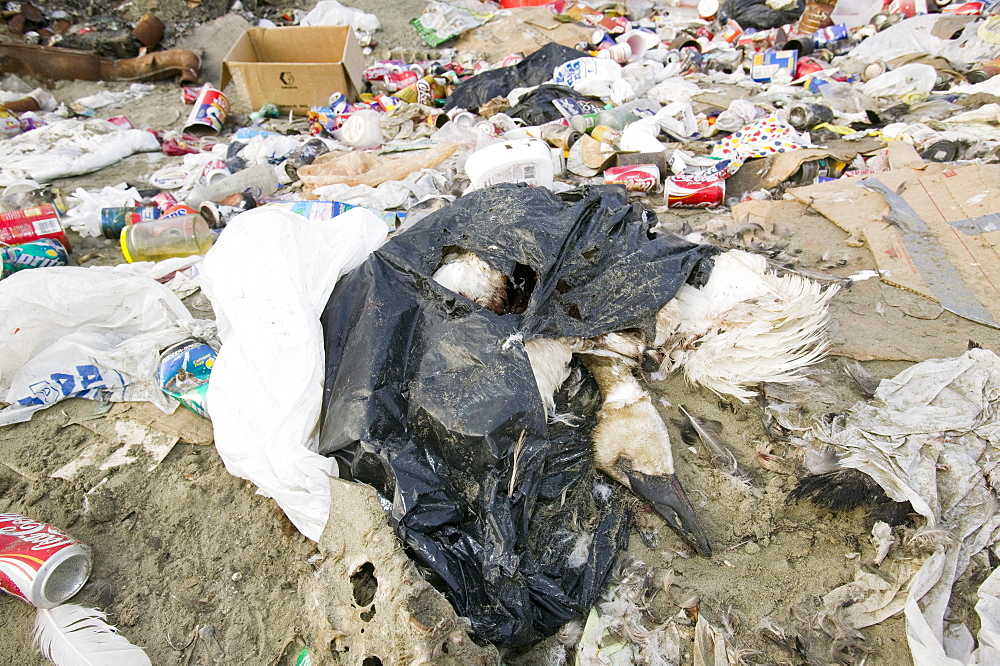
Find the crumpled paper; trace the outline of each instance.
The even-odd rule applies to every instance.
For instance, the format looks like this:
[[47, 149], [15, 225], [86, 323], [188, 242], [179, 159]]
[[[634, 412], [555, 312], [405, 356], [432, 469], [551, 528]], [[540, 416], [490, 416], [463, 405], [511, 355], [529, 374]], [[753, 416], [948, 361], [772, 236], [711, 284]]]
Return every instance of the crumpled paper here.
[[[929, 360], [911, 367], [891, 379], [882, 380], [872, 401], [859, 403], [829, 424], [819, 423], [805, 435], [806, 442], [829, 445], [839, 454], [841, 467], [857, 469], [872, 477], [893, 501], [909, 501], [916, 512], [926, 518], [929, 529], [943, 529], [955, 536], [955, 543], [941, 547], [922, 564], [910, 582], [904, 609], [912, 657], [916, 666], [950, 666], [998, 663], [998, 615], [983, 616], [978, 649], [973, 650], [974, 641], [967, 627], [950, 619], [947, 635], [944, 626], [954, 582], [967, 570], [972, 557], [1000, 540], [1000, 515], [995, 510], [1000, 477], [997, 473], [1000, 457], [1000, 358], [990, 350], [972, 349], [958, 358]], [[979, 588], [981, 613], [995, 611], [1000, 605], [1000, 580], [995, 573]]]

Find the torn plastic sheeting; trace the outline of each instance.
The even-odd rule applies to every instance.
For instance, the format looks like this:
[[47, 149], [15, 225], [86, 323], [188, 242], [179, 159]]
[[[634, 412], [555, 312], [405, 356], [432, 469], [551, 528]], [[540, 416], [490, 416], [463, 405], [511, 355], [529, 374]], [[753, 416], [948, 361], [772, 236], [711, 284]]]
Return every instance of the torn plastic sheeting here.
[[[951, 664], [938, 658], [944, 654], [943, 625], [954, 581], [965, 572], [972, 557], [998, 541], [1000, 518], [994, 511], [999, 483], [994, 477], [996, 462], [1000, 457], [1000, 358], [990, 350], [972, 349], [959, 358], [926, 361], [908, 368], [891, 380], [882, 380], [872, 402], [858, 404], [832, 423], [816, 425], [805, 438], [831, 446], [839, 454], [841, 466], [858, 470], [872, 477], [893, 501], [909, 501], [916, 512], [926, 517], [931, 528], [945, 528], [960, 541], [931, 557], [914, 577], [906, 607], [908, 635], [915, 664]], [[967, 654], [957, 663], [974, 663]]]
[[866, 63], [877, 61], [885, 62], [897, 57], [920, 53], [944, 57], [956, 67], [968, 66], [1000, 56], [1000, 45], [989, 43], [979, 38], [976, 27], [982, 23], [969, 23], [958, 39], [944, 40], [932, 35], [934, 28], [942, 18], [940, 14], [928, 14], [909, 18], [869, 37], [853, 48], [847, 57], [852, 61]]
[[355, 151], [348, 153], [327, 153], [317, 158], [313, 163], [299, 168], [297, 174], [308, 190], [332, 184], [361, 185], [376, 187], [385, 182], [401, 180], [415, 171], [435, 168], [455, 153], [457, 146], [453, 144], [439, 144], [428, 150], [398, 155], [376, 155], [368, 151]]
[[724, 23], [729, 19], [734, 19], [741, 27], [762, 30], [781, 27], [797, 21], [801, 15], [805, 6], [805, 0], [795, 0], [789, 8], [775, 9], [771, 7], [773, 3], [766, 0], [723, 0], [719, 10], [720, 20]]
[[[522, 340], [536, 335], [592, 337], [610, 331], [633, 328], [652, 330], [655, 313], [686, 281], [703, 278], [713, 249], [670, 236], [653, 238], [648, 234], [656, 218], [640, 204], [629, 204], [624, 188], [607, 186], [574, 191], [559, 197], [544, 189], [505, 184], [469, 193], [396, 236], [338, 284], [323, 315], [327, 369], [320, 452], [335, 453], [354, 478], [379, 488], [403, 543], [443, 581], [458, 613], [469, 617], [477, 634], [500, 645], [519, 645], [555, 632], [564, 622], [583, 615], [600, 590], [629, 531], [620, 489], [600, 493], [598, 486], [613, 487], [611, 480], [594, 476], [590, 436], [599, 399], [596, 385], [582, 369], [580, 391], [559, 393], [557, 411], [580, 414], [579, 427], [548, 423]], [[469, 250], [509, 277], [514, 288], [510, 314], [498, 315], [450, 291], [431, 279], [448, 248]], [[564, 492], [567, 505], [580, 507], [579, 524], [598, 524], [583, 568], [573, 569], [566, 560], [580, 529], [561, 506]]]
[[152, 401], [167, 413], [177, 406], [162, 393], [154, 377], [161, 349], [194, 335], [204, 336], [214, 334], [213, 322], [193, 319], [176, 295], [149, 277], [132, 275], [113, 267], [54, 267], [41, 271], [22, 271], [0, 281], [0, 310], [5, 314], [0, 335], [0, 397], [10, 405], [0, 412], [0, 425], [27, 421], [34, 412], [71, 396], [114, 401]]
[[334, 460], [315, 454], [323, 384], [323, 342], [319, 316], [337, 279], [360, 263], [384, 241], [387, 229], [382, 219], [364, 209], [353, 209], [328, 221], [312, 221], [287, 211], [262, 206], [234, 217], [206, 257], [203, 266], [203, 289], [212, 302], [223, 343], [213, 371], [208, 393], [209, 411], [215, 428], [216, 446], [229, 472], [254, 482], [262, 495], [273, 497], [296, 527], [309, 539], [318, 540], [327, 521], [329, 510], [329, 475], [337, 470]]
[[126, 129], [104, 120], [92, 119], [87, 121], [73, 120], [62, 120], [0, 142], [0, 186], [12, 184], [20, 180], [29, 179], [44, 183], [58, 178], [89, 173], [114, 164], [130, 155], [141, 152], [154, 152], [160, 149], [159, 141], [152, 133], [142, 130]]
[[488, 101], [496, 97], [506, 97], [514, 88], [538, 86], [551, 78], [553, 70], [561, 64], [580, 57], [582, 52], [553, 42], [544, 46], [514, 65], [484, 72], [473, 77], [459, 84], [448, 98], [444, 108], [448, 110], [456, 107], [476, 111]]

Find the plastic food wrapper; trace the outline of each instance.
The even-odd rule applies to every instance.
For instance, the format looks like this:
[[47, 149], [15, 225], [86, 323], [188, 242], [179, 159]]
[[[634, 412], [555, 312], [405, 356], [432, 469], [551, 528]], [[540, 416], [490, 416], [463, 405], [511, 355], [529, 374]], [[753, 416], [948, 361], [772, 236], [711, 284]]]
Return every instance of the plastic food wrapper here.
[[209, 380], [216, 357], [216, 351], [202, 341], [186, 340], [170, 347], [163, 352], [157, 371], [157, 375], [160, 386], [166, 394], [201, 416], [207, 416], [206, 398]]
[[384, 182], [401, 180], [411, 173], [424, 169], [432, 169], [454, 154], [458, 147], [452, 144], [439, 144], [428, 150], [409, 152], [398, 155], [376, 155], [371, 152], [357, 151], [346, 153], [328, 153], [317, 158], [312, 164], [301, 167], [297, 172], [304, 185], [310, 190], [327, 185], [336, 184], [378, 186]]
[[[651, 237], [655, 214], [639, 204], [630, 204], [624, 187], [598, 186], [557, 195], [544, 188], [503, 184], [469, 193], [398, 234], [337, 284], [323, 315], [327, 371], [319, 452], [336, 455], [343, 473], [376, 487], [403, 544], [439, 579], [458, 614], [469, 617], [476, 634], [501, 646], [521, 645], [551, 634], [571, 619], [582, 617], [601, 591], [619, 551], [627, 544], [629, 525], [624, 488], [595, 473], [591, 450], [599, 393], [595, 382], [581, 366], [579, 390], [558, 393], [556, 412], [579, 415], [574, 426], [548, 422], [523, 342], [537, 336], [592, 336], [632, 327], [652, 333], [656, 311], [684, 284], [705, 278], [714, 249], [671, 236]], [[445, 288], [430, 278], [441, 264], [445, 248], [473, 250], [483, 261], [522, 284], [513, 312], [500, 316]], [[570, 544], [580, 532], [572, 515], [593, 529], [585, 557], [569, 565]]]
[[142, 198], [138, 191], [133, 187], [129, 187], [125, 182], [115, 186], [106, 186], [100, 190], [90, 191], [78, 187], [69, 197], [69, 202], [73, 207], [68, 210], [64, 217], [65, 226], [85, 237], [101, 237], [101, 212], [104, 207], [124, 207], [135, 206]]
[[192, 319], [178, 297], [165, 286], [148, 277], [128, 274], [113, 267], [55, 267], [40, 271], [22, 271], [0, 281], [0, 311], [5, 312], [0, 333], [0, 399], [11, 404], [0, 412], [0, 425], [26, 421], [36, 411], [71, 396], [114, 401], [150, 401], [169, 414], [177, 405], [161, 392], [155, 378], [161, 350], [187, 338], [214, 336], [214, 322]]
[[0, 142], [0, 187], [25, 179], [31, 179], [43, 183], [63, 177], [89, 173], [113, 164], [134, 153], [159, 151], [159, 141], [152, 133], [142, 130], [126, 129], [104, 120], [61, 120], [22, 135]]
[[527, 88], [537, 86], [549, 80], [557, 66], [580, 57], [580, 52], [552, 41], [512, 66], [486, 71], [460, 83], [446, 101], [444, 109], [461, 108], [476, 111], [485, 103], [497, 97], [505, 97], [514, 89], [520, 87]]
[[1000, 541], [1000, 516], [994, 509], [1000, 484], [995, 472], [1000, 453], [1000, 358], [990, 350], [973, 349], [958, 358], [929, 360], [908, 368], [894, 378], [882, 381], [872, 401], [859, 403], [831, 423], [818, 425], [806, 434], [806, 441], [830, 446], [837, 452], [842, 467], [857, 469], [874, 479], [896, 502], [909, 501], [915, 511], [927, 519], [929, 528], [947, 529], [958, 539], [926, 559], [909, 585], [905, 606], [908, 639], [915, 665], [922, 666], [950, 666], [997, 663], [997, 609], [1000, 604], [1000, 581], [995, 572], [980, 588], [978, 609], [982, 619], [979, 651], [972, 652], [973, 638], [965, 625], [950, 617], [948, 635], [963, 637], [959, 641], [945, 640], [945, 621], [953, 586], [969, 565], [970, 559]]
[[909, 63], [875, 77], [862, 86], [862, 93], [871, 97], [889, 98], [895, 101], [899, 100], [911, 103], [925, 99], [931, 92], [937, 80], [937, 71], [931, 65], [915, 63]]
[[359, 37], [373, 33], [381, 27], [376, 15], [351, 7], [346, 7], [336, 0], [320, 0], [311, 10], [300, 19], [299, 25], [306, 26], [327, 26], [350, 25]]
[[434, 48], [451, 39], [471, 29], [483, 25], [493, 17], [492, 7], [478, 2], [469, 2], [463, 3], [471, 6], [461, 6], [462, 3], [452, 3], [431, 1], [422, 14], [411, 22], [415, 27], [421, 37], [430, 47]]
[[801, 135], [791, 126], [772, 115], [751, 123], [718, 142], [712, 154], [713, 157], [741, 161], [813, 146], [807, 135]]
[[203, 288], [216, 313], [222, 345], [212, 371], [207, 397], [216, 446], [230, 473], [254, 482], [261, 494], [275, 499], [298, 529], [310, 539], [319, 540], [329, 513], [329, 476], [336, 473], [336, 461], [316, 454], [324, 369], [323, 338], [319, 317], [338, 278], [361, 262], [384, 241], [388, 227], [379, 217], [364, 209], [354, 209], [329, 220], [312, 221], [288, 211], [263, 206], [235, 216], [203, 261]]

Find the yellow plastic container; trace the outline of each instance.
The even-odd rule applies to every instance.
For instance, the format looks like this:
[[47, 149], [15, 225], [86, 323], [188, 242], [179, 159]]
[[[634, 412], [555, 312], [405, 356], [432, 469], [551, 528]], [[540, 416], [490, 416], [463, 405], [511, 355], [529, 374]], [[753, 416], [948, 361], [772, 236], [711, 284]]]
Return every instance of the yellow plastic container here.
[[120, 237], [121, 248], [126, 261], [130, 263], [138, 261], [157, 261], [173, 257], [182, 257], [206, 253], [211, 248], [216, 235], [201, 215], [184, 215], [146, 221], [123, 228]]

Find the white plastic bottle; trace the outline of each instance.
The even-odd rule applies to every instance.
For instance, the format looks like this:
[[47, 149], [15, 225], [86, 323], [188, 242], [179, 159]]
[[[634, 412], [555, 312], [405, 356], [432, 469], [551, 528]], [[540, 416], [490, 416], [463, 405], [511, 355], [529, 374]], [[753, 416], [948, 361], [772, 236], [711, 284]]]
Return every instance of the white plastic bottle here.
[[552, 187], [554, 179], [554, 166], [548, 143], [537, 139], [517, 139], [490, 145], [472, 154], [466, 162], [465, 170], [470, 179], [472, 191], [499, 183], [517, 183], [522, 182], [534, 186]]

